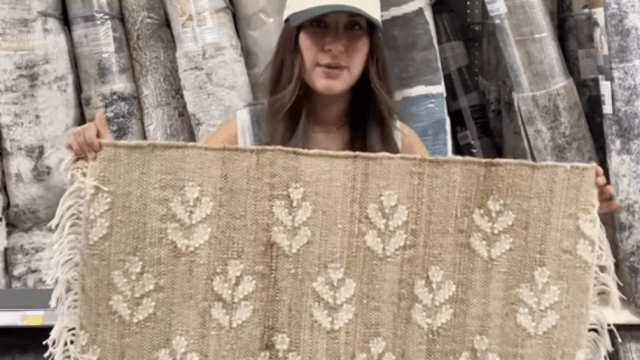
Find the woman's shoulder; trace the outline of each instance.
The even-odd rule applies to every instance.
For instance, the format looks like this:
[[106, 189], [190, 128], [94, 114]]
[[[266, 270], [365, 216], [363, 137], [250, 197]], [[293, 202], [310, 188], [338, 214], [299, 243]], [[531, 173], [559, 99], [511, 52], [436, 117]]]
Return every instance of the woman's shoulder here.
[[429, 156], [428, 151], [425, 146], [423, 142], [420, 138], [410, 126], [398, 120], [397, 124], [399, 131], [401, 135], [401, 152], [404, 154], [409, 154], [418, 155], [426, 157]]

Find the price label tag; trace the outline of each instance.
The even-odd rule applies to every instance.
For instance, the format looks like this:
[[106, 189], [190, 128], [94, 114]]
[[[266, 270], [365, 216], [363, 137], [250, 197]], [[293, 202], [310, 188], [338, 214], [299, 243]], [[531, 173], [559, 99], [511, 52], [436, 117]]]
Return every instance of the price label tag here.
[[600, 80], [600, 90], [602, 99], [603, 111], [604, 114], [613, 114], [612, 88], [611, 83], [612, 82]]
[[495, 16], [507, 13], [507, 8], [505, 4], [504, 0], [485, 0], [485, 3], [487, 7], [488, 12], [490, 16]]

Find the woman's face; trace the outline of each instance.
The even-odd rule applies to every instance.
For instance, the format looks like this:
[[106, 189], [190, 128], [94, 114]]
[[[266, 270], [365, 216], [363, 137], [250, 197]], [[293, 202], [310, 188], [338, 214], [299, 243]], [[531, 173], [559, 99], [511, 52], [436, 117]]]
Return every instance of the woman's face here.
[[360, 15], [349, 13], [332, 13], [311, 20], [302, 25], [298, 40], [303, 62], [302, 76], [305, 81], [315, 92], [324, 95], [339, 95], [348, 93], [360, 77], [364, 69], [367, 60], [370, 44], [368, 25], [366, 18]]

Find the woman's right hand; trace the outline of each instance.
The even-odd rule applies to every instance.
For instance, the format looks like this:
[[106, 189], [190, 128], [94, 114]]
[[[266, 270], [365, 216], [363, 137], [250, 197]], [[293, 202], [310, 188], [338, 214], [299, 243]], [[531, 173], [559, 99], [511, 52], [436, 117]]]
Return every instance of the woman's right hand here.
[[109, 131], [104, 111], [102, 109], [97, 112], [96, 117], [93, 122], [87, 124], [72, 130], [67, 134], [65, 144], [69, 148], [74, 152], [77, 158], [85, 160], [89, 159], [94, 160], [97, 153], [101, 148], [101, 140], [113, 141], [113, 138]]

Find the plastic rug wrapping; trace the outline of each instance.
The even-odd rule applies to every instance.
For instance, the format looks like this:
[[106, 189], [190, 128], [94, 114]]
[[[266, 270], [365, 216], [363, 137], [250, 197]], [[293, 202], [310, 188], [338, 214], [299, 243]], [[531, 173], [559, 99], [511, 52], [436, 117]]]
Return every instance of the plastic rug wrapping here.
[[[57, 172], [67, 154], [64, 144], [65, 134], [71, 128], [80, 124], [81, 114], [78, 101], [77, 84], [69, 52], [70, 43], [62, 17], [62, 3], [58, 0], [25, 1], [5, 1], [0, 4], [0, 86], [0, 122], [2, 163], [7, 200], [3, 202], [1, 212], [9, 205], [6, 221], [2, 220], [1, 230], [5, 232], [5, 225], [9, 227], [6, 260], [13, 287], [45, 287], [44, 277], [50, 270], [50, 252], [51, 233], [44, 228], [54, 215], [60, 199], [66, 188], [64, 177]], [[23, 243], [27, 237], [33, 246]], [[0, 240], [0, 248], [4, 248], [4, 241]]]
[[68, 14], [74, 46], [75, 56], [82, 93], [82, 100], [86, 121], [92, 121], [99, 109], [104, 109], [110, 131], [116, 140], [140, 140], [145, 139], [144, 129], [137, 90], [121, 12], [119, 0], [66, 0]]
[[252, 102], [251, 88], [232, 14], [225, 0], [165, 0], [166, 8], [176, 43], [178, 67], [183, 91], [195, 136], [197, 142], [202, 141], [221, 124], [229, 119], [239, 110]]
[[614, 299], [616, 294], [610, 251], [598, 221], [594, 165], [555, 164], [455, 158], [429, 159], [400, 155], [313, 151], [273, 147], [214, 149], [193, 144], [106, 143], [96, 162], [72, 164], [69, 171], [72, 184], [61, 203], [56, 220], [56, 285], [53, 297], [59, 318], [49, 340], [52, 359], [408, 359], [586, 359], [589, 352], [601, 353], [608, 343], [606, 327], [594, 304]]
[[255, 101], [266, 100], [268, 96], [268, 88], [269, 68], [283, 24], [282, 17], [286, 0], [234, 0], [233, 4], [236, 10], [235, 15], [239, 36], [242, 42], [242, 49]]
[[142, 118], [145, 130], [146, 140], [186, 141], [194, 141], [194, 136], [181, 87], [177, 66], [175, 42], [169, 26], [162, 1], [158, 0], [121, 0], [124, 22], [142, 112]]
[[[589, 162], [597, 160], [595, 148], [576, 88], [568, 72], [557, 38], [556, 32], [552, 26], [548, 8], [543, 0], [498, 0], [490, 3], [487, 8], [492, 22], [496, 27], [496, 33], [510, 73], [516, 99], [516, 108], [526, 132], [534, 159], [540, 161], [568, 161]], [[542, 110], [537, 106], [544, 104]]]
[[423, 0], [381, 0], [383, 28], [383, 37], [390, 77], [399, 114], [401, 120], [409, 124], [422, 140], [431, 155], [438, 156], [452, 155], [451, 130], [447, 113], [444, 82], [438, 51], [432, 11], [430, 2]]
[[[640, 35], [640, 3], [632, 1], [623, 1], [619, 2], [608, 2], [605, 10], [612, 67], [612, 80], [609, 84], [612, 89], [612, 102], [605, 101], [605, 117], [604, 121], [610, 179], [618, 200], [623, 207], [616, 217], [617, 240], [620, 256], [619, 260], [622, 280], [625, 285], [622, 289], [630, 304], [637, 312], [640, 308], [640, 278], [638, 277], [640, 266], [639, 252], [640, 244], [640, 106], [639, 98], [640, 90], [640, 44], [632, 39], [637, 39]], [[608, 84], [604, 80], [601, 85]], [[604, 95], [606, 89], [601, 89]]]

